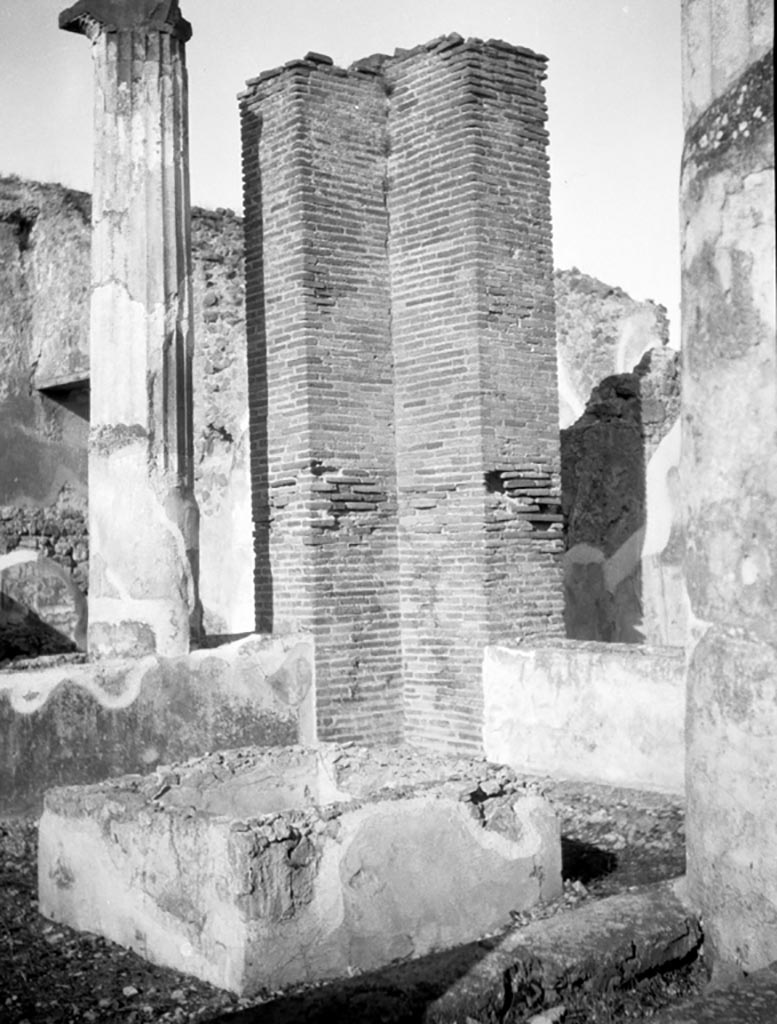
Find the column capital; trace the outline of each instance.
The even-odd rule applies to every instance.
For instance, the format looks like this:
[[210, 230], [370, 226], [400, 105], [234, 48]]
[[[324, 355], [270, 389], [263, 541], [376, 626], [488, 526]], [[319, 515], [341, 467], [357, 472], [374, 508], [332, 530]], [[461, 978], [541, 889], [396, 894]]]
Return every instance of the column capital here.
[[95, 31], [112, 32], [130, 29], [144, 29], [168, 33], [185, 43], [191, 38], [192, 30], [190, 23], [181, 16], [178, 0], [80, 0], [59, 14], [59, 28], [91, 36]]

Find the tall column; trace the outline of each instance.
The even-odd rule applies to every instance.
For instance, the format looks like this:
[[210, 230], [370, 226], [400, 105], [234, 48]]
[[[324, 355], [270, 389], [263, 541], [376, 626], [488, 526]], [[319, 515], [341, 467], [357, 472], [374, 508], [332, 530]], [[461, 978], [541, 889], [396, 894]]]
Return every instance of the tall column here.
[[685, 138], [681, 190], [683, 237], [683, 296], [682, 477], [687, 525], [685, 572], [698, 639], [689, 656], [687, 727], [687, 828], [689, 893], [704, 919], [705, 943], [715, 967], [752, 971], [777, 959], [777, 617], [777, 354], [775, 350], [775, 218], [772, 42], [773, 5], [747, 0], [683, 0]]
[[188, 172], [187, 89], [184, 48], [192, 32], [174, 0], [83, 0], [60, 14], [60, 27], [86, 35], [91, 40], [95, 72], [95, 147], [92, 228], [92, 288], [90, 334], [91, 419], [89, 469], [90, 570], [88, 648], [96, 656], [187, 653], [191, 629], [198, 630], [197, 557], [198, 514], [193, 494], [192, 421], [192, 324], [190, 210]]

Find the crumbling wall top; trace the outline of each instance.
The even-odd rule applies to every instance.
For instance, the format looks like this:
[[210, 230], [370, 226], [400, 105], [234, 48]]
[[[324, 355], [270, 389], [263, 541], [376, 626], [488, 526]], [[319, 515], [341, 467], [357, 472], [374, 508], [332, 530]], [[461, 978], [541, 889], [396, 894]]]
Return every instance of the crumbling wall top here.
[[259, 75], [247, 80], [247, 88], [238, 94], [239, 101], [247, 101], [255, 98], [256, 89], [263, 87], [265, 83], [286, 73], [321, 71], [341, 77], [354, 73], [376, 76], [382, 75], [385, 68], [431, 53], [441, 54], [446, 56], [468, 51], [479, 51], [490, 56], [517, 57], [536, 62], [544, 79], [547, 57], [530, 49], [494, 39], [486, 41], [476, 38], [465, 38], [457, 33], [449, 33], [409, 49], [397, 48], [392, 55], [376, 53], [352, 63], [347, 69], [335, 65], [330, 56], [315, 52], [308, 52], [305, 57], [291, 60], [280, 66], [266, 70]]
[[168, 33], [184, 42], [188, 41], [192, 34], [191, 24], [181, 16], [178, 0], [80, 0], [59, 15], [59, 28], [87, 35], [96, 24], [104, 33], [136, 28], [147, 28]]

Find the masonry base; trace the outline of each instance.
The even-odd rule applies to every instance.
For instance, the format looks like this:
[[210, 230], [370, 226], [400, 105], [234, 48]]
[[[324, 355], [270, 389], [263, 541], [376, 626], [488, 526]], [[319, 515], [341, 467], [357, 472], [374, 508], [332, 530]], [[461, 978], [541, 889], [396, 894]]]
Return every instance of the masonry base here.
[[[547, 801], [504, 768], [470, 760], [425, 757], [405, 748], [324, 747], [250, 748], [210, 755], [152, 776], [128, 776], [95, 786], [55, 789], [47, 794], [39, 831], [39, 903], [45, 917], [110, 938], [150, 959], [239, 993], [347, 975], [460, 944], [506, 927], [510, 914], [561, 893], [561, 851], [558, 820]], [[440, 872], [432, 851], [444, 857], [445, 870]]]

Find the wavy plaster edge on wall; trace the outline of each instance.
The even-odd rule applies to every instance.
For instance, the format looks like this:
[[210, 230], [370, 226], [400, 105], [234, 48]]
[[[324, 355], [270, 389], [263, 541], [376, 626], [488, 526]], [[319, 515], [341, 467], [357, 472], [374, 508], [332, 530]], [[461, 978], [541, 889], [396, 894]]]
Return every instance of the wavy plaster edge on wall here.
[[215, 672], [222, 684], [235, 696], [268, 705], [278, 702], [299, 708], [311, 694], [313, 665], [312, 640], [305, 636], [267, 637], [252, 635], [217, 648], [198, 650], [179, 658], [166, 658], [150, 655], [140, 659], [57, 665], [38, 669], [0, 671], [0, 694], [7, 693], [12, 709], [21, 714], [31, 714], [43, 708], [58, 687], [71, 684], [87, 692], [106, 710], [121, 710], [130, 707], [138, 698], [144, 683], [155, 673], [185, 669], [195, 679], [205, 666]]

